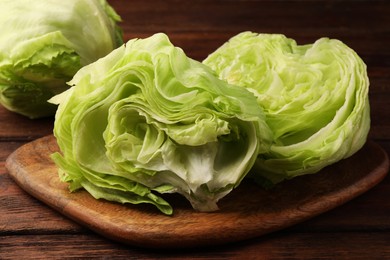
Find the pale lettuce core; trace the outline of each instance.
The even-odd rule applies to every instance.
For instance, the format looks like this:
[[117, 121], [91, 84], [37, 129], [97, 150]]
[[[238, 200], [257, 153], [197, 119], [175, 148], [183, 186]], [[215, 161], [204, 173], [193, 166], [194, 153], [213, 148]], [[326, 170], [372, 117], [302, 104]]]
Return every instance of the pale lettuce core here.
[[7, 109], [31, 118], [36, 118], [54, 115], [56, 106], [47, 102], [49, 98], [65, 90], [69, 87], [67, 83], [81, 67], [95, 61], [104, 56], [123, 43], [120, 28], [116, 25], [121, 19], [111, 6], [104, 0], [45, 0], [39, 1], [17, 0], [0, 0], [0, 23], [1, 27], [0, 40], [0, 103]]
[[224, 80], [219, 80], [209, 68], [201, 63], [187, 57], [180, 48], [173, 46], [166, 35], [160, 33], [145, 39], [133, 39], [103, 58], [81, 69], [70, 82], [71, 88], [65, 92], [53, 98], [52, 102], [60, 103], [55, 120], [54, 132], [61, 151], [52, 156], [59, 169], [61, 179], [69, 183], [72, 191], [83, 187], [95, 197], [125, 203], [151, 203], [166, 214], [172, 214], [172, 206], [161, 197], [162, 193], [180, 193], [188, 199], [197, 211], [212, 211], [218, 209], [217, 202], [237, 186], [252, 167], [258, 155], [267, 151], [272, 140], [271, 132], [265, 122], [264, 115], [254, 96], [244, 88], [227, 84]]
[[259, 156], [254, 171], [254, 175], [275, 183], [297, 176], [317, 172], [326, 166], [350, 156], [360, 149], [365, 144], [370, 125], [370, 112], [368, 95], [369, 85], [366, 66], [360, 57], [350, 48], [339, 40], [324, 38], [319, 39], [312, 44], [298, 45], [294, 40], [279, 34], [258, 34], [251, 32], [244, 32], [235, 36], [206, 58], [203, 62], [215, 71], [220, 77], [229, 83], [245, 87], [257, 97], [258, 103], [266, 115], [266, 120], [274, 135], [274, 140], [269, 152]]

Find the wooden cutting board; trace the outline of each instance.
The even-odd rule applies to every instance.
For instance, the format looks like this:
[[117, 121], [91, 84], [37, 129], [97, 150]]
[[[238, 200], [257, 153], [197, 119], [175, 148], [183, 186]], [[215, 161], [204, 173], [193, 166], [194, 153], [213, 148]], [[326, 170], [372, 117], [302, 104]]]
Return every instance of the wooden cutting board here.
[[67, 184], [59, 181], [56, 167], [48, 156], [59, 149], [53, 136], [47, 136], [22, 146], [9, 156], [6, 162], [7, 169], [17, 184], [33, 196], [77, 222], [106, 237], [124, 243], [138, 246], [156, 248], [174, 248], [208, 246], [243, 240], [259, 236], [294, 225], [334, 208], [365, 192], [380, 182], [386, 175], [389, 169], [389, 158], [382, 148], [373, 142], [369, 142], [354, 156], [328, 167], [316, 174], [299, 177], [278, 185], [271, 190], [267, 191], [246, 180], [219, 203], [220, 211], [211, 213], [200, 213], [193, 210], [187, 201], [178, 195], [169, 195], [165, 198], [172, 204], [174, 211], [173, 216], [165, 216], [150, 205], [124, 205], [103, 200], [95, 200], [84, 190], [70, 193], [67, 188]]

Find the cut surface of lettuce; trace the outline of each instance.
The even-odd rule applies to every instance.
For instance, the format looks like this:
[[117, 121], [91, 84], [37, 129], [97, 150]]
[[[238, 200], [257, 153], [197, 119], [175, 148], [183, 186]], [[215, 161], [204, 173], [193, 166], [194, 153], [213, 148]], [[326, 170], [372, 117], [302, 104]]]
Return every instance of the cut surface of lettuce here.
[[181, 48], [173, 46], [165, 34], [159, 33], [145, 39], [133, 39], [101, 59], [81, 69], [70, 82], [71, 88], [63, 93], [52, 98], [51, 102], [59, 103], [55, 120], [54, 133], [61, 151], [52, 156], [59, 168], [61, 179], [69, 183], [72, 190], [84, 188], [97, 198], [102, 198], [123, 203], [149, 203], [155, 205], [164, 214], [172, 214], [173, 208], [160, 194], [167, 193], [179, 193], [186, 197], [195, 209], [201, 211], [213, 211], [218, 209], [217, 202], [239, 184], [252, 167], [258, 155], [268, 151], [272, 138], [270, 129], [265, 122], [264, 115], [254, 96], [244, 88], [231, 85], [217, 78], [209, 68], [201, 63], [187, 57]]
[[203, 62], [215, 71], [220, 77], [229, 83], [245, 87], [256, 96], [259, 106], [263, 108], [266, 115], [266, 120], [274, 135], [274, 140], [269, 153], [260, 155], [256, 163], [255, 175], [261, 179], [263, 178], [274, 183], [297, 176], [317, 172], [323, 168], [353, 154], [361, 148], [366, 141], [370, 125], [370, 112], [368, 96], [369, 84], [366, 66], [360, 57], [350, 48], [339, 40], [322, 38], [311, 44], [299, 45], [292, 39], [280, 34], [259, 34], [251, 32], [244, 32], [235, 36], [206, 58]]
[[1, 26], [0, 41], [0, 103], [7, 109], [31, 118], [36, 118], [54, 115], [56, 106], [47, 102], [49, 98], [65, 90], [69, 87], [66, 82], [70, 80], [80, 68], [104, 56], [122, 44], [121, 31], [117, 24], [121, 18], [105, 0], [68, 0], [64, 1], [56, 0], [31, 1], [23, 0], [0, 0], [0, 22]]

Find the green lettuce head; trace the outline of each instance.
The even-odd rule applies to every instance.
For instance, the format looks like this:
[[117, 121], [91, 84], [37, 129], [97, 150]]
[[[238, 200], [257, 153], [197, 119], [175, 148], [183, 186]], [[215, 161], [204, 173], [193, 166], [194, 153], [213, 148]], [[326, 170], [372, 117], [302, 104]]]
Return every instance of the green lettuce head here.
[[52, 156], [59, 168], [61, 179], [70, 183], [70, 189], [75, 190], [83, 187], [95, 197], [125, 203], [151, 203], [166, 214], [172, 214], [172, 206], [160, 195], [164, 193], [180, 193], [188, 199], [197, 211], [212, 211], [217, 209], [217, 201], [223, 197], [236, 187], [252, 167], [258, 155], [267, 151], [271, 142], [271, 133], [265, 122], [263, 113], [254, 96], [244, 88], [227, 84], [225, 81], [219, 80], [209, 68], [201, 63], [187, 57], [181, 49], [173, 46], [165, 34], [156, 34], [148, 38], [131, 40], [105, 57], [81, 69], [70, 83], [72, 87], [65, 92], [53, 98], [52, 102], [60, 103], [56, 114], [54, 132], [61, 151]]
[[210, 67], [223, 79], [230, 83], [245, 87], [257, 97], [258, 104], [262, 107], [266, 115], [267, 122], [274, 134], [274, 141], [269, 152], [260, 156], [256, 163], [256, 175], [274, 183], [300, 175], [317, 172], [324, 167], [352, 155], [362, 147], [366, 140], [370, 125], [370, 114], [368, 95], [369, 82], [366, 70], [366, 66], [356, 53], [340, 41], [326, 38], [322, 38], [311, 44], [299, 45], [293, 40], [278, 34], [258, 34], [250, 32], [244, 32], [232, 38], [202, 62]]
[[122, 43], [121, 31], [116, 24], [120, 18], [105, 0], [67, 0], [63, 1], [57, 0], [33, 1], [23, 0], [0, 0], [0, 22], [1, 26], [0, 41], [0, 103], [8, 109], [31, 118], [35, 118], [54, 115], [56, 106], [46, 101], [54, 95], [60, 93], [69, 87], [66, 82], [70, 80], [80, 68], [106, 55]]

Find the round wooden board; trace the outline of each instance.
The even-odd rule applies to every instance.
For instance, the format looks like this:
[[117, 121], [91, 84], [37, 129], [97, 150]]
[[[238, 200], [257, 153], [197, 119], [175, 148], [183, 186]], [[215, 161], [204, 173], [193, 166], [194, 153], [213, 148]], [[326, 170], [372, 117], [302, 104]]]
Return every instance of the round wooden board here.
[[165, 197], [172, 205], [175, 213], [171, 216], [162, 215], [157, 209], [147, 205], [123, 205], [103, 200], [95, 200], [85, 190], [69, 193], [66, 183], [60, 182], [56, 167], [48, 156], [58, 149], [55, 138], [51, 135], [34, 141], [23, 146], [10, 155], [6, 162], [7, 169], [18, 185], [33, 196], [77, 222], [106, 237], [123, 243], [150, 248], [175, 248], [207, 246], [243, 240], [259, 236], [294, 225], [334, 208], [365, 192], [380, 182], [387, 174], [389, 167], [389, 159], [383, 149], [375, 143], [369, 142], [354, 156], [328, 167], [316, 174], [299, 177], [283, 183], [270, 190], [266, 191], [250, 181], [246, 181], [219, 202], [220, 210], [212, 213], [200, 213], [193, 210], [187, 201], [177, 195], [169, 195]]

